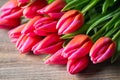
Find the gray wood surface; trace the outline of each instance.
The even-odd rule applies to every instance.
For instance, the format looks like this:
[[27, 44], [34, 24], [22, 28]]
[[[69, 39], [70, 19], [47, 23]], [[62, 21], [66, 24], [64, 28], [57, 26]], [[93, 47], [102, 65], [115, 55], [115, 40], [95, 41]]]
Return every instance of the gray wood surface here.
[[[38, 56], [30, 54], [28, 55], [22, 54], [16, 49], [14, 44], [10, 42], [10, 39], [8, 38], [7, 31], [5, 30], [0, 30], [0, 80], [120, 80], [120, 61], [115, 62], [117, 63], [111, 64], [110, 65], [109, 61], [106, 62], [101, 64], [95, 65], [91, 65], [84, 71], [76, 75], [71, 75], [67, 73], [66, 68], [65, 66], [55, 65], [45, 65], [43, 62], [43, 57], [46, 55], [40, 55]], [[8, 0], [0, 0], [0, 5], [1, 5], [7, 1]]]

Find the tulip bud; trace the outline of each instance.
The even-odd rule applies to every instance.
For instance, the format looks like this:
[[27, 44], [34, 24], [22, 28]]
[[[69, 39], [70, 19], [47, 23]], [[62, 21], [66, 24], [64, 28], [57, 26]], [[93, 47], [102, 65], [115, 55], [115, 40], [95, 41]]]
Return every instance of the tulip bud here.
[[[55, 0], [55, 1], [41, 9], [37, 11], [39, 14], [46, 14], [53, 18], [60, 18], [63, 14], [63, 12], [61, 12], [62, 9], [66, 4], [65, 0]], [[54, 15], [54, 16], [53, 17], [53, 15]]]
[[67, 65], [67, 70], [70, 74], [74, 74], [78, 73], [83, 70], [87, 67], [89, 63], [89, 59], [88, 56], [85, 56], [81, 58], [76, 60], [68, 60]]
[[106, 37], [102, 37], [100, 38], [95, 42], [90, 51], [90, 55], [91, 59], [92, 60], [94, 64], [103, 62], [104, 61], [111, 57], [115, 51], [116, 47], [116, 46], [115, 42], [110, 39], [111, 38]]
[[34, 32], [34, 28], [35, 29], [33, 25], [34, 25], [35, 22], [41, 18], [41, 16], [36, 16], [28, 22], [27, 23], [25, 27], [22, 31], [23, 34], [31, 33]]
[[86, 56], [89, 52], [91, 48], [93, 43], [91, 39], [90, 40], [89, 36], [82, 34], [75, 36], [67, 45], [64, 49], [62, 54], [63, 55], [61, 56], [68, 57], [68, 59], [72, 59], [71, 60], [80, 58]]
[[23, 15], [28, 18], [32, 18], [36, 16], [38, 16], [37, 10], [42, 8], [47, 4], [46, 0], [37, 0], [33, 2], [30, 6], [26, 7], [25, 8], [23, 11]]
[[[57, 33], [57, 31], [56, 27], [57, 21], [56, 21], [53, 19], [48, 17], [45, 17], [41, 18], [35, 22], [34, 26], [35, 28], [34, 32], [38, 35], [43, 36], [47, 36], [49, 34], [53, 33]], [[47, 33], [45, 34], [42, 33]]]
[[32, 49], [35, 55], [36, 54], [42, 54], [40, 53], [48, 54], [52, 54], [56, 52], [57, 51], [62, 48], [62, 45], [64, 41], [59, 38], [61, 37], [56, 34], [52, 34], [47, 36], [46, 37], [32, 48]]
[[55, 53], [49, 58], [45, 61], [45, 64], [67, 64], [67, 58], [65, 58], [62, 56], [61, 56], [63, 49], [63, 48], [59, 50]]
[[20, 34], [21, 36], [21, 31], [22, 31], [26, 24], [23, 24], [13, 29], [8, 32], [9, 38], [19, 38]]
[[11, 29], [15, 27], [19, 26], [21, 21], [20, 18], [11, 19], [13, 18], [8, 19], [0, 18], [0, 28], [7, 29]]
[[56, 28], [58, 29], [58, 34], [60, 34], [58, 35], [71, 33], [77, 30], [79, 29], [77, 28], [79, 28], [83, 25], [84, 21], [84, 17], [83, 14], [76, 10], [69, 10], [71, 11], [67, 11], [60, 19], [57, 24]]
[[23, 34], [22, 34], [17, 41], [16, 44], [17, 49], [22, 53], [25, 53], [31, 51], [32, 47], [37, 43], [40, 41], [41, 41], [42, 38], [38, 36], [31, 36], [33, 37]]
[[17, 6], [17, 2], [16, 4], [15, 1], [8, 1], [7, 3], [2, 6], [0, 10], [2, 11], [2, 13], [0, 17], [1, 18], [8, 19], [19, 18], [23, 15], [22, 14], [23, 9]]

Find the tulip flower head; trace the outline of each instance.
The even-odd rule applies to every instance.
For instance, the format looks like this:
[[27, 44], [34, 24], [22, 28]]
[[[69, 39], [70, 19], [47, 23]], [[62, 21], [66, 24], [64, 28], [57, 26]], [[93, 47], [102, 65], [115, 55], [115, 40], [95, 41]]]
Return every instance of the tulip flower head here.
[[89, 38], [89, 36], [82, 34], [75, 36], [67, 45], [64, 49], [62, 55], [62, 56], [67, 57], [69, 58], [67, 59], [75, 60], [73, 59], [78, 59], [87, 55], [89, 52], [93, 44], [92, 40]]
[[42, 38], [38, 36], [30, 36], [23, 34], [18, 38], [18, 39], [16, 43], [16, 46], [18, 50], [22, 53], [30, 52], [33, 46], [40, 41], [41, 41]]
[[45, 64], [67, 64], [68, 59], [63, 57], [64, 56], [61, 56], [63, 49], [63, 48], [59, 50], [55, 53], [49, 58], [45, 61]]
[[64, 13], [64, 14], [60, 19], [57, 24], [56, 28], [58, 29], [58, 33], [59, 35], [72, 33], [73, 32], [80, 28], [83, 24], [84, 22], [84, 18], [83, 14], [76, 10], [70, 10]]
[[37, 10], [42, 8], [47, 4], [46, 0], [35, 0], [32, 4], [27, 7], [25, 7], [23, 11], [23, 15], [28, 18], [32, 18], [36, 16], [38, 16]]
[[18, 8], [16, 1], [12, 0], [10, 0], [0, 8], [1, 12], [2, 10], [2, 15], [1, 13], [0, 18], [8, 19], [19, 18], [23, 15], [22, 14], [23, 9], [19, 7]]
[[20, 18], [14, 18], [16, 19], [12, 18], [8, 19], [0, 18], [0, 28], [7, 29], [11, 29], [16, 27], [20, 25], [21, 21]]
[[66, 4], [65, 0], [55, 0], [55, 1], [50, 4], [49, 4], [43, 8], [37, 11], [39, 14], [46, 14], [53, 18], [59, 18], [65, 13], [61, 12], [62, 9]]
[[85, 56], [81, 58], [76, 60], [68, 60], [67, 65], [67, 71], [71, 74], [75, 74], [80, 73], [78, 72], [85, 70], [83, 69], [87, 68], [88, 64], [89, 64], [89, 60], [88, 56]]
[[56, 21], [52, 18], [48, 17], [44, 17], [42, 18], [41, 18], [35, 22], [34, 26], [35, 28], [34, 32], [38, 35], [42, 36], [46, 36], [53, 33], [57, 33], [57, 31], [56, 27], [57, 21]]
[[90, 51], [90, 53], [91, 61], [95, 64], [100, 63], [106, 60], [111, 57], [114, 53], [116, 48], [116, 46], [115, 42], [111, 40], [111, 38], [106, 37], [102, 37], [100, 38], [95, 42]]
[[22, 31], [26, 24], [23, 24], [17, 27], [12, 29], [8, 32], [9, 38], [19, 38], [20, 34], [21, 36], [21, 31]]
[[43, 40], [36, 44], [32, 49], [35, 55], [36, 54], [53, 54], [57, 51], [62, 48], [62, 45], [64, 41], [59, 38], [61, 37], [56, 34], [51, 34], [47, 36], [43, 39]]
[[30, 19], [30, 21], [26, 23], [26, 25], [22, 31], [23, 34], [34, 33], [34, 29], [35, 29], [33, 25], [34, 25], [35, 22], [41, 18], [41, 16], [36, 16], [32, 19]]

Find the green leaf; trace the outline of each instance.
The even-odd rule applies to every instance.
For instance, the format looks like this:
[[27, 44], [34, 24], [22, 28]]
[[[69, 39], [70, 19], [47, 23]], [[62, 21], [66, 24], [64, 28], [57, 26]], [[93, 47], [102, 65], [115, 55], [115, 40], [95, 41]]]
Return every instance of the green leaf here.
[[109, 19], [111, 18], [120, 11], [120, 8], [118, 8], [118, 9], [106, 15], [102, 15], [104, 16], [94, 22], [89, 28], [86, 33], [87, 34], [89, 34], [90, 31], [103, 22], [104, 22]]
[[111, 7], [114, 3], [115, 2], [117, 1], [113, 0], [105, 0], [105, 1], [102, 7], [102, 13], [105, 13], [107, 11], [108, 7]]
[[81, 6], [88, 2], [90, 0], [73, 0], [69, 2], [62, 10], [62, 11], [66, 11], [76, 7], [77, 5], [77, 7], [80, 6]]
[[115, 24], [114, 28], [115, 26], [115, 28], [120, 26], [120, 20], [118, 20]]
[[119, 57], [120, 59], [120, 37], [116, 42], [116, 51], [114, 55], [113, 55], [111, 59], [111, 63], [114, 63]]
[[68, 3], [72, 1], [73, 0], [65, 0], [67, 4]]
[[68, 43], [69, 43], [71, 39], [67, 39], [63, 44], [64, 45], [62, 45], [64, 49]]
[[49, 4], [55, 1], [56, 0], [47, 0], [48, 4]]

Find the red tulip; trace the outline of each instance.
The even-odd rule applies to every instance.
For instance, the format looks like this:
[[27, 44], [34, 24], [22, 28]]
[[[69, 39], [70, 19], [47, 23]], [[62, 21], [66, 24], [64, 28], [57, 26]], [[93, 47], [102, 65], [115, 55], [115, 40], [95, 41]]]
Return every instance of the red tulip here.
[[21, 21], [20, 18], [17, 18], [13, 19], [15, 18], [11, 19], [13, 18], [8, 19], [0, 18], [0, 28], [7, 29], [11, 29], [15, 27], [19, 26]]
[[[63, 14], [63, 12], [61, 12], [62, 9], [66, 4], [65, 0], [55, 0], [55, 1], [41, 9], [37, 11], [39, 14], [46, 14], [53, 18], [60, 18]], [[54, 16], [53, 17], [53, 15], [54, 15]]]
[[37, 10], [42, 8], [47, 4], [46, 0], [37, 0], [33, 2], [30, 6], [26, 7], [25, 8], [23, 11], [23, 15], [28, 18], [32, 18], [38, 15]]
[[34, 32], [38, 35], [42, 36], [46, 36], [53, 33], [56, 33], [57, 31], [56, 27], [57, 21], [56, 21], [53, 19], [49, 17], [44, 17], [42, 18], [41, 18], [35, 22], [34, 26], [35, 28]]
[[115, 42], [110, 39], [112, 38], [106, 37], [102, 37], [100, 38], [95, 42], [90, 51], [90, 55], [91, 59], [92, 60], [94, 64], [99, 63], [100, 63], [111, 57], [114, 53], [115, 52], [116, 46]]
[[6, 19], [20, 18], [22, 15], [22, 11], [24, 10], [16, 5], [18, 4], [14, 2], [16, 1], [11, 0], [9, 1], [5, 4], [2, 6], [0, 10], [2, 11], [2, 13], [0, 17]]
[[13, 29], [8, 32], [9, 38], [19, 38], [20, 34], [21, 36], [21, 31], [22, 31], [26, 24], [23, 24]]
[[35, 55], [36, 54], [42, 54], [40, 53], [47, 54], [53, 54], [57, 51], [62, 48], [62, 45], [64, 41], [59, 38], [61, 37], [56, 34], [52, 34], [50, 35], [49, 35], [46, 37], [32, 48], [32, 49]]
[[87, 68], [88, 64], [89, 64], [89, 60], [88, 56], [85, 56], [81, 58], [76, 60], [68, 60], [67, 65], [67, 70], [70, 74], [74, 74], [79, 73], [79, 72], [85, 70], [83, 69]]
[[89, 52], [91, 48], [93, 43], [92, 42], [92, 41], [89, 37], [89, 36], [81, 34], [76, 36], [67, 44], [67, 45], [64, 49], [62, 55], [62, 56], [67, 57], [69, 57], [67, 58], [73, 60], [74, 59], [78, 59], [87, 55]]
[[33, 33], [35, 29], [34, 26], [33, 26], [35, 22], [41, 18], [41, 16], [36, 16], [28, 22], [27, 23], [25, 27], [22, 31], [23, 34]]
[[47, 64], [67, 64], [67, 60], [68, 62], [67, 58], [62, 57], [64, 56], [61, 56], [63, 49], [63, 48], [59, 50], [55, 53], [49, 58], [44, 62]]
[[66, 12], [60, 19], [57, 24], [57, 27], [56, 27], [58, 30], [58, 34], [60, 34], [58, 35], [71, 33], [77, 30], [79, 29], [77, 28], [79, 28], [83, 25], [84, 21], [84, 17], [83, 14], [76, 10], [70, 10]]
[[25, 53], [31, 51], [32, 47], [37, 43], [40, 41], [41, 41], [42, 38], [38, 36], [31, 36], [33, 37], [23, 34], [22, 34], [17, 41], [16, 44], [17, 49], [22, 53]]

